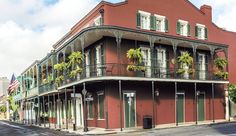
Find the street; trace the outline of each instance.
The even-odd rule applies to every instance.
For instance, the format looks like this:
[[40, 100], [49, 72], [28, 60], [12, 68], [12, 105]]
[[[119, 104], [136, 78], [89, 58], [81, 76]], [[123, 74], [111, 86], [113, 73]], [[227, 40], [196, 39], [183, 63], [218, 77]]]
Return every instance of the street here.
[[14, 123], [6, 121], [0, 121], [0, 136], [71, 136], [74, 134], [70, 134], [65, 132], [53, 130], [52, 129], [42, 128], [39, 127], [26, 125]]
[[209, 125], [190, 126], [186, 127], [182, 127], [165, 129], [158, 129], [149, 131], [141, 132], [130, 133], [116, 134], [113, 136], [125, 136], [123, 135], [132, 136], [194, 136], [192, 135], [197, 136], [236, 136], [236, 123], [230, 123], [226, 124], [221, 124], [209, 126]]
[[[124, 132], [119, 132], [116, 134], [110, 134], [113, 136], [193, 136], [191, 135], [198, 136], [236, 136], [236, 123], [229, 123], [225, 124], [206, 125], [192, 126], [182, 127], [172, 128], [162, 129], [144, 130], [140, 132], [130, 132], [132, 133]], [[76, 134], [53, 130], [52, 129], [42, 128], [39, 127], [20, 124], [10, 122], [6, 121], [0, 121], [0, 136], [52, 136], [72, 136]]]

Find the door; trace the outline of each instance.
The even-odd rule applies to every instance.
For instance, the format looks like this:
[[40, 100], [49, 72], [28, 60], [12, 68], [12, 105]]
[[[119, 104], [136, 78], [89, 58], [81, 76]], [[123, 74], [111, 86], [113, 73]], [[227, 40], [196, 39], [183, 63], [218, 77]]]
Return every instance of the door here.
[[200, 79], [204, 80], [206, 77], [206, 55], [204, 54], [199, 54], [199, 79]]
[[151, 57], [150, 48], [143, 48], [145, 47], [141, 48], [141, 49], [143, 56], [143, 61], [145, 68], [146, 66], [145, 76], [147, 77], [151, 77]]
[[160, 71], [159, 70], [160, 76], [161, 78], [165, 78], [166, 76], [166, 74], [167, 70], [166, 72], [167, 67], [166, 56], [166, 50], [164, 49], [158, 49], [157, 52], [157, 56], [158, 64]]
[[204, 93], [200, 93], [198, 96], [198, 121], [204, 121], [205, 119], [205, 97]]
[[77, 98], [76, 99], [76, 122], [77, 126], [82, 127], [83, 125], [83, 111], [82, 100], [82, 96], [81, 95]]
[[176, 104], [177, 110], [176, 108], [177, 119], [178, 124], [179, 123], [183, 123], [184, 121], [184, 93], [178, 93], [177, 96], [177, 100]]
[[96, 49], [96, 64], [97, 72], [97, 76], [102, 76], [102, 69], [101, 68], [102, 64], [102, 60], [101, 57], [102, 59], [101, 52], [101, 46], [97, 46]]
[[62, 125], [62, 102], [61, 101], [57, 101], [57, 125]]
[[123, 94], [124, 102], [124, 127], [126, 128], [135, 127], [136, 125], [136, 94], [133, 92], [129, 93], [125, 93]]
[[91, 68], [90, 61], [90, 57], [89, 59], [90, 54], [89, 53], [91, 52], [86, 52], [85, 55], [86, 71], [86, 77], [90, 77], [90, 66]]

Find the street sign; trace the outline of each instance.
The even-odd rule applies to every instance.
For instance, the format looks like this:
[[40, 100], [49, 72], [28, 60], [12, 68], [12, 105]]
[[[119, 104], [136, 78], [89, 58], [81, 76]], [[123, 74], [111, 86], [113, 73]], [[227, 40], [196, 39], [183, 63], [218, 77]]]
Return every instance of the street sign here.
[[[80, 97], [81, 95], [82, 94], [76, 93], [75, 92], [75, 97]], [[74, 97], [74, 93], [71, 93], [71, 97]]]
[[89, 97], [84, 100], [86, 101], [93, 101], [94, 100], [93, 97]]

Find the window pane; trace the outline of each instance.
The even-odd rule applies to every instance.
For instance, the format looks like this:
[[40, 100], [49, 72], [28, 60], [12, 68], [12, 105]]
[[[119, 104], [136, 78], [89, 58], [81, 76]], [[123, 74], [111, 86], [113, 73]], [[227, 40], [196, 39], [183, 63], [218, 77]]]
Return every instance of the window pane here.
[[98, 95], [99, 99], [98, 97], [99, 103], [99, 117], [100, 119], [104, 119], [104, 95]]

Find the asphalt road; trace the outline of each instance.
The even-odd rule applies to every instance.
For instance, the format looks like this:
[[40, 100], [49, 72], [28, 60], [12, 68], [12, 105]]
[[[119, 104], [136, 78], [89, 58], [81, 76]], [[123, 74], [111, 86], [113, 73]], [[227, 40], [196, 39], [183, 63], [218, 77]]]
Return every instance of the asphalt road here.
[[70, 134], [66, 132], [58, 131], [50, 129], [37, 127], [36, 126], [32, 126], [20, 124], [15, 123], [6, 121], [0, 121], [0, 136], [73, 136], [73, 134]]
[[223, 124], [207, 125], [191, 126], [187, 127], [183, 127], [164, 129], [158, 129], [149, 131], [141, 132], [130, 133], [116, 134], [113, 136], [126, 136], [124, 135], [131, 136], [236, 136], [236, 123], [226, 123], [228, 124]]
[[[207, 125], [192, 126], [186, 127], [171, 128], [165, 129], [159, 129], [145, 130], [141, 132], [123, 133], [113, 134], [113, 136], [236, 136], [236, 123], [227, 123], [227, 124]], [[69, 133], [62, 131], [58, 131], [50, 129], [37, 127], [35, 126], [31, 126], [4, 121], [0, 121], [0, 136], [72, 136], [76, 134]]]

